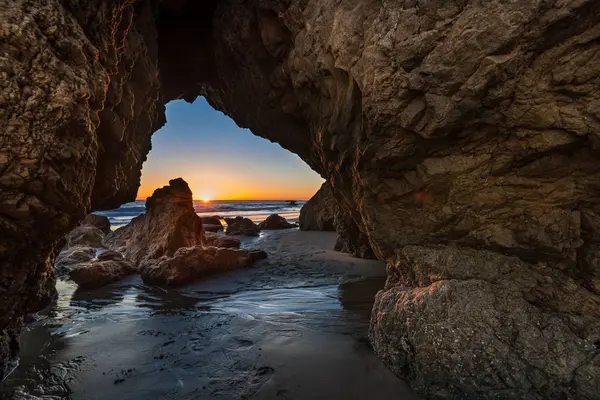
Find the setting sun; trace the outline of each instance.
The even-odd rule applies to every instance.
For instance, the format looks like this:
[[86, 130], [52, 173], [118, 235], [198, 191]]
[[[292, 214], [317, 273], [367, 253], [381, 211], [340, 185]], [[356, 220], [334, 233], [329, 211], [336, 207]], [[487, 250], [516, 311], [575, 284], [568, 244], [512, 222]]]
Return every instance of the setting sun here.
[[210, 199], [208, 198], [204, 198], [201, 200], [205, 203], [211, 202], [210, 201]]

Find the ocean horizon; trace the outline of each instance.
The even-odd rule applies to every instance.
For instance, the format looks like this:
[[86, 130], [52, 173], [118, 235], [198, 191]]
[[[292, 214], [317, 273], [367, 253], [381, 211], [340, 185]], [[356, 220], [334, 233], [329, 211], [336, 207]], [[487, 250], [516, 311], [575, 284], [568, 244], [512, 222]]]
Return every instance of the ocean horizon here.
[[[264, 220], [271, 214], [277, 214], [285, 218], [291, 222], [297, 222], [301, 208], [307, 200], [212, 200], [208, 201], [200, 200], [193, 200], [193, 205], [197, 215], [202, 217], [218, 215], [223, 218], [240, 216], [248, 218], [258, 223]], [[97, 215], [106, 216], [109, 220], [113, 230], [126, 225], [135, 217], [146, 212], [145, 204], [146, 200], [136, 200], [136, 201], [124, 204], [119, 208], [110, 210], [93, 212]], [[295, 204], [289, 204], [293, 201]]]

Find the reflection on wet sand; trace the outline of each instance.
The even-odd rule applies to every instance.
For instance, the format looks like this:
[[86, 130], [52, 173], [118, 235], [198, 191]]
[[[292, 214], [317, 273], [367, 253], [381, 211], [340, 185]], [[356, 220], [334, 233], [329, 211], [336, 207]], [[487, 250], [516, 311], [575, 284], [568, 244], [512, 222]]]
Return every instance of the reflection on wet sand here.
[[[212, 277], [183, 288], [167, 289], [145, 285], [137, 276], [95, 291], [76, 291], [71, 283], [59, 282], [59, 301], [48, 313], [26, 328], [21, 338], [23, 348], [20, 367], [5, 383], [2, 394], [7, 397], [23, 392], [43, 398], [102, 399], [170, 399], [364, 398], [376, 391], [378, 398], [413, 398], [403, 383], [383, 367], [360, 338], [366, 337], [370, 309], [375, 292], [383, 286], [384, 267], [377, 262], [356, 259], [322, 250], [323, 246], [332, 247], [336, 236], [326, 235], [306, 236], [304, 231], [257, 238], [271, 255], [268, 260], [254, 268]], [[304, 239], [303, 252], [283, 250]]]

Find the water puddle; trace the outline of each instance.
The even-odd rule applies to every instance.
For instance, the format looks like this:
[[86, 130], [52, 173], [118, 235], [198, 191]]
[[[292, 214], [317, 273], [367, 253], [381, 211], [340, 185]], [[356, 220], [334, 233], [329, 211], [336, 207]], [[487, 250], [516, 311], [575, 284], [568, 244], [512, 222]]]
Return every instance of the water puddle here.
[[[150, 387], [153, 398], [238, 398], [244, 393], [252, 393], [270, 374], [269, 370], [257, 370], [262, 346], [275, 343], [281, 345], [303, 337], [308, 331], [364, 336], [374, 295], [383, 285], [383, 278], [357, 279], [348, 281], [348, 277], [327, 275], [285, 279], [274, 283], [264, 269], [226, 275], [180, 289], [165, 289], [146, 285], [137, 277], [93, 291], [77, 291], [73, 283], [60, 281], [56, 284], [60, 297], [51, 309], [36, 316], [37, 321], [26, 326], [21, 336], [20, 364], [3, 385], [3, 398], [26, 398], [25, 393], [44, 398], [102, 399], [112, 396], [119, 398], [147, 398]], [[258, 383], [249, 385], [243, 376], [249, 377]], [[342, 284], [332, 284], [336, 280], [342, 280]]]

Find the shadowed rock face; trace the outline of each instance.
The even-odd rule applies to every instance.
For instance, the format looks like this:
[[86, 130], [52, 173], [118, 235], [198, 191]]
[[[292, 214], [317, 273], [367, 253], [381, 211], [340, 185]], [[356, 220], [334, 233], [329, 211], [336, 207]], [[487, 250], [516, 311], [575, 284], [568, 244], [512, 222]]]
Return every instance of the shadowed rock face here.
[[[597, 299], [600, 282], [600, 141], [600, 4], [597, 0], [535, 1], [430, 1], [426, 5], [411, 1], [284, 1], [258, 0], [184, 1], [51, 0], [44, 2], [11, 2], [2, 9], [0, 36], [3, 46], [0, 122], [0, 300], [0, 360], [16, 354], [15, 337], [21, 319], [52, 280], [48, 259], [57, 241], [92, 210], [114, 207], [135, 197], [142, 164], [150, 147], [150, 136], [164, 121], [164, 103], [176, 98], [192, 100], [199, 94], [242, 126], [295, 152], [328, 181], [337, 204], [367, 238], [376, 257], [387, 260], [390, 276], [386, 290], [376, 297], [371, 333], [375, 350], [393, 370], [426, 395], [442, 398], [510, 396], [598, 398], [600, 360], [594, 345], [600, 337]], [[484, 275], [464, 269], [464, 254]], [[435, 359], [439, 362], [435, 380], [428, 371]], [[495, 275], [505, 263], [511, 265], [502, 276]], [[559, 342], [566, 352], [547, 350]]]

